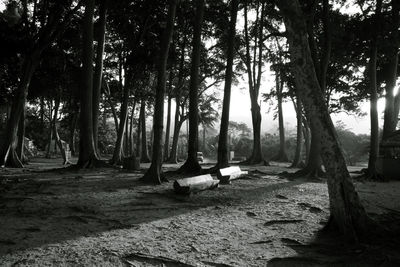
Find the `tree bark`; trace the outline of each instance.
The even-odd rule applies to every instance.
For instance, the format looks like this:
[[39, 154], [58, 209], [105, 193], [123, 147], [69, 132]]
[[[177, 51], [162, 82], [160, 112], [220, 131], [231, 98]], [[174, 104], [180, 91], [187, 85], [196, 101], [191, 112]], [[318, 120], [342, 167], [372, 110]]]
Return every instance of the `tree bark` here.
[[120, 115], [119, 126], [116, 143], [115, 146], [113, 156], [110, 163], [116, 165], [120, 165], [122, 164], [123, 152], [123, 144], [124, 136], [126, 128], [128, 113], [128, 105], [130, 92], [131, 74], [132, 74], [130, 70], [125, 70], [126, 75], [125, 84], [123, 90], [123, 99], [122, 99]]
[[23, 165], [19, 158], [17, 154], [18, 136], [18, 129], [19, 121], [23, 112], [25, 108], [25, 104], [29, 86], [32, 76], [39, 62], [40, 56], [41, 51], [36, 51], [31, 54], [26, 56], [22, 65], [22, 72], [20, 81], [18, 85], [17, 91], [12, 104], [9, 118], [7, 122], [6, 131], [2, 145], [0, 149], [0, 166], [4, 166], [21, 168]]
[[[175, 115], [175, 119], [173, 137], [170, 154], [168, 161], [170, 163], [177, 163], [177, 153], [178, 145], [180, 130], [184, 121], [185, 120], [180, 119], [179, 102], [176, 105]], [[178, 101], [177, 98], [176, 101]]]
[[194, 30], [192, 44], [192, 57], [190, 77], [189, 98], [189, 128], [188, 151], [188, 156], [185, 162], [179, 170], [180, 172], [197, 173], [202, 169], [197, 159], [198, 145], [198, 123], [199, 119], [198, 110], [199, 106], [198, 103], [199, 93], [198, 95], [199, 77], [200, 56], [201, 40], [201, 30], [203, 22], [205, 0], [195, 0], [196, 6], [196, 12], [194, 24]]
[[106, 26], [107, 4], [107, 0], [100, 1], [99, 14], [99, 20], [98, 22], [99, 26], [99, 30], [97, 38], [97, 42], [96, 57], [95, 67], [93, 79], [93, 102], [92, 106], [93, 118], [93, 135], [95, 147], [95, 151], [98, 157], [100, 156], [98, 149], [98, 134], [99, 108], [100, 100], [102, 83], [103, 69], [103, 59], [105, 39]]
[[25, 125], [26, 113], [26, 109], [24, 106], [24, 109], [21, 115], [21, 118], [19, 122], [18, 131], [18, 139], [17, 154], [22, 163], [26, 163], [27, 161], [27, 159], [24, 152], [25, 146]]
[[141, 145], [140, 150], [141, 154], [141, 158], [140, 162], [145, 163], [151, 162], [150, 161], [150, 159], [148, 151], [147, 138], [146, 123], [145, 104], [146, 104], [144, 99], [142, 99], [140, 113], [140, 119], [139, 117], [140, 122], [141, 138]]
[[[262, 118], [260, 110], [260, 105], [258, 104], [258, 100], [262, 71], [262, 61], [263, 39], [263, 25], [262, 20], [264, 16], [264, 3], [261, 4], [261, 16], [256, 18], [258, 27], [258, 38], [256, 38], [254, 50], [258, 50], [258, 60], [254, 52], [254, 57], [252, 61], [250, 54], [250, 43], [248, 21], [248, 12], [247, 1], [244, 6], [244, 20], [245, 42], [246, 49], [245, 62], [246, 68], [248, 75], [249, 90], [251, 103], [251, 109], [253, 132], [253, 147], [251, 155], [244, 163], [247, 164], [258, 164], [264, 161], [262, 153], [261, 144], [261, 122]], [[257, 76], [254, 72], [256, 63], [258, 67], [258, 71]], [[253, 65], [253, 71], [252, 71], [252, 63]]]
[[129, 155], [131, 156], [135, 156], [134, 148], [133, 131], [134, 119], [134, 115], [136, 107], [136, 97], [133, 103], [130, 117], [129, 134]]
[[[302, 104], [300, 100], [299, 91], [300, 90], [296, 88], [296, 102], [295, 106], [297, 122], [296, 146], [296, 148], [294, 158], [291, 167], [296, 168], [294, 167], [299, 167], [301, 162], [302, 142], [302, 133], [303, 129], [302, 124], [302, 116], [303, 118], [302, 111]], [[293, 98], [293, 103], [295, 103], [294, 100]]]
[[183, 41], [181, 44], [181, 53], [179, 67], [178, 79], [177, 88], [175, 91], [176, 95], [175, 96], [175, 110], [174, 123], [173, 138], [172, 142], [171, 149], [168, 160], [169, 163], [177, 163], [177, 149], [179, 137], [180, 130], [183, 123], [183, 119], [181, 122], [180, 118], [184, 116], [180, 112], [181, 90], [183, 84], [184, 70], [185, 56], [186, 40], [186, 36], [183, 36]]
[[95, 0], [85, 0], [85, 7], [83, 27], [83, 39], [82, 62], [82, 84], [81, 99], [80, 103], [81, 107], [80, 112], [80, 145], [79, 156], [77, 166], [79, 168], [93, 167], [98, 160], [95, 149], [93, 130], [93, 21]]
[[302, 119], [304, 132], [305, 142], [305, 152], [306, 164], [308, 164], [308, 161], [310, 157], [310, 149], [311, 145], [310, 136], [310, 132], [309, 125], [306, 119], [303, 114]]
[[102, 83], [104, 84], [104, 91], [106, 95], [106, 98], [111, 110], [114, 120], [115, 129], [117, 134], [118, 134], [119, 125], [117, 113], [115, 109], [115, 106], [111, 98], [111, 94], [108, 83], [103, 79]]
[[[80, 1], [71, 11], [64, 16], [60, 23], [52, 21], [55, 23], [47, 24], [43, 23], [37, 38], [31, 46], [31, 50], [24, 56], [21, 66], [22, 66], [18, 85], [11, 109], [10, 117], [7, 123], [7, 128], [2, 146], [0, 148], [0, 166], [23, 167], [16, 150], [18, 142], [17, 137], [18, 126], [21, 115], [25, 107], [26, 98], [28, 93], [29, 85], [33, 74], [40, 61], [41, 54], [59, 35], [69, 22], [73, 13], [81, 7]], [[50, 16], [54, 16], [54, 14], [50, 14]], [[61, 6], [57, 6], [56, 7], [61, 8]]]
[[161, 184], [162, 174], [161, 168], [162, 162], [162, 136], [163, 132], [164, 102], [164, 98], [166, 82], [166, 68], [170, 44], [172, 39], [174, 22], [177, 3], [177, 0], [169, 0], [169, 4], [166, 27], [163, 33], [162, 32], [161, 47], [159, 53], [159, 57], [157, 69], [157, 82], [155, 102], [155, 107], [153, 121], [154, 136], [153, 141], [153, 146], [152, 161], [150, 167], [142, 178], [144, 182], [155, 184]]
[[338, 141], [336, 132], [328, 111], [316, 74], [314, 64], [311, 55], [307, 38], [307, 33], [305, 19], [298, 0], [281, 0], [276, 3], [283, 15], [289, 42], [289, 48], [292, 65], [292, 69], [295, 79], [296, 87], [302, 88], [300, 96], [308, 115], [314, 118], [314, 124], [321, 134], [321, 155], [328, 174], [328, 187], [331, 217], [331, 222], [338, 227], [339, 231], [350, 241], [357, 241], [370, 235], [372, 222], [361, 204], [360, 200], [352, 182]]
[[[368, 173], [367, 175], [375, 179], [377, 178], [376, 162], [379, 154], [379, 128], [378, 109], [377, 105], [378, 101], [377, 82], [377, 62], [378, 42], [379, 28], [374, 31], [373, 36], [371, 42], [370, 53], [370, 57], [368, 65], [369, 82], [370, 96], [370, 118], [371, 124], [370, 145], [368, 165]], [[374, 17], [375, 25], [379, 25], [381, 14], [382, 0], [378, 0], [376, 5], [376, 9]], [[386, 126], [386, 130], [389, 131], [388, 124]], [[385, 110], [385, 116], [387, 116], [387, 110]]]
[[51, 100], [48, 100], [49, 114], [49, 122], [48, 139], [48, 145], [45, 157], [47, 158], [51, 158], [51, 146], [53, 138], [53, 111], [53, 99], [49, 99]]
[[166, 161], [169, 155], [169, 147], [170, 135], [171, 115], [171, 101], [172, 95], [171, 97], [172, 92], [172, 88], [174, 76], [173, 73], [173, 69], [171, 66], [170, 73], [169, 85], [168, 94], [168, 98], [167, 117], [166, 133], [165, 137], [164, 154], [164, 160]]
[[59, 95], [55, 98], [54, 113], [52, 121], [52, 129], [56, 145], [57, 145], [60, 151], [61, 155], [63, 159], [63, 165], [65, 165], [69, 163], [66, 155], [66, 152], [62, 144], [62, 142], [59, 136], [57, 127], [56, 123], [57, 123], [58, 112], [61, 100], [61, 96]]
[[[229, 166], [228, 136], [229, 120], [230, 101], [231, 95], [231, 89], [233, 73], [234, 46], [235, 42], [234, 43], [236, 32], [236, 23], [238, 8], [238, 0], [231, 0], [231, 17], [229, 26], [228, 39], [228, 44], [226, 56], [227, 58], [225, 77], [224, 94], [222, 111], [220, 129], [218, 144], [218, 157], [217, 162], [216, 169], [224, 168]], [[205, 129], [203, 126], [203, 133]]]
[[399, 14], [400, 4], [398, 0], [391, 0], [392, 10], [392, 19], [391, 24], [392, 28], [390, 38], [391, 40], [387, 54], [388, 64], [386, 72], [389, 74], [386, 82], [385, 93], [385, 102], [384, 123], [383, 128], [382, 139], [386, 138], [392, 133], [396, 130], [397, 123], [398, 119], [398, 113], [399, 107], [395, 107], [395, 98], [393, 94], [397, 79], [398, 60], [399, 54], [400, 39], [399, 36], [400, 16]]
[[72, 118], [70, 124], [70, 130], [69, 143], [72, 157], [76, 155], [76, 149], [75, 132], [78, 124], [79, 112], [79, 106], [76, 104]]
[[289, 161], [286, 151], [285, 131], [284, 128], [283, 111], [282, 104], [283, 98], [282, 94], [283, 86], [283, 79], [281, 79], [279, 74], [280, 70], [276, 70], [276, 83], [278, 111], [279, 132], [280, 144], [280, 148], [278, 154], [272, 159], [276, 161], [287, 162]]

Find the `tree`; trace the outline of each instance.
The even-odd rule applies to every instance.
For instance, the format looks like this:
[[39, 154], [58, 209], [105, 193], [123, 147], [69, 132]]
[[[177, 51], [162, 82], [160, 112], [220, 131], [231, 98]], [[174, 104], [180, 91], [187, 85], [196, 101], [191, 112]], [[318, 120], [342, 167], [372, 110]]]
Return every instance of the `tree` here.
[[394, 97], [394, 87], [395, 87], [398, 75], [398, 65], [399, 61], [398, 59], [399, 55], [400, 41], [399, 26], [400, 28], [400, 5], [399, 1], [393, 0], [391, 2], [392, 11], [391, 9], [391, 28], [389, 38], [389, 47], [386, 53], [387, 63], [385, 71], [387, 72], [388, 77], [386, 78], [385, 97], [385, 104], [384, 121], [382, 138], [384, 139], [396, 130], [398, 120], [400, 100], [400, 89]]
[[101, 90], [103, 77], [103, 58], [105, 41], [105, 37], [107, 16], [107, 10], [108, 0], [101, 0], [99, 10], [99, 22], [98, 20], [99, 28], [97, 37], [97, 41], [96, 58], [95, 67], [93, 79], [93, 102], [92, 106], [93, 110], [93, 133], [95, 149], [97, 154], [99, 155], [98, 144], [98, 132], [99, 110], [99, 106], [101, 94]]
[[296, 103], [294, 99], [292, 99], [296, 113], [297, 124], [296, 143], [296, 148], [294, 157], [292, 163], [291, 167], [296, 167], [300, 166], [302, 161], [301, 160], [302, 144], [303, 132], [302, 134], [303, 129], [302, 125], [303, 115], [303, 111], [302, 104], [300, 100], [299, 91], [298, 89], [294, 89], [296, 90]]
[[81, 168], [93, 167], [99, 160], [96, 150], [94, 139], [93, 124], [93, 45], [93, 20], [95, 4], [93, 0], [85, 0], [85, 8], [83, 24], [83, 38], [82, 42], [83, 46], [82, 51], [82, 80], [80, 100], [80, 143], [79, 156], [77, 166]]
[[276, 77], [276, 90], [278, 109], [279, 132], [280, 142], [280, 146], [278, 154], [272, 158], [272, 160], [285, 162], [289, 161], [286, 151], [285, 130], [284, 131], [283, 112], [282, 104], [283, 100], [283, 90], [284, 82], [283, 78], [279, 69], [277, 69], [276, 71], [275, 69]]
[[177, 3], [177, 0], [169, 0], [169, 4], [166, 25], [165, 30], [163, 31], [161, 40], [157, 70], [157, 79], [156, 94], [155, 107], [153, 121], [154, 136], [153, 141], [153, 146], [152, 161], [150, 167], [142, 178], [144, 182], [155, 184], [161, 184], [162, 173], [161, 169], [162, 161], [162, 138], [163, 128], [164, 98], [166, 82], [166, 68], [170, 44], [172, 39], [174, 22]]
[[337, 139], [337, 135], [331, 119], [328, 112], [316, 73], [307, 36], [307, 28], [305, 20], [305, 16], [301, 9], [298, 0], [284, 0], [275, 2], [283, 16], [288, 38], [293, 74], [295, 79], [295, 83], [298, 88], [302, 88], [300, 95], [301, 100], [307, 112], [307, 116], [311, 116], [321, 134], [321, 154], [328, 176], [328, 188], [331, 214], [330, 219], [331, 225], [336, 225], [342, 234], [351, 241], [356, 241], [365, 237], [370, 234], [369, 230], [372, 225], [372, 221], [367, 215], [362, 205], [349, 175], [343, 154]]
[[132, 70], [127, 68], [125, 68], [125, 83], [123, 87], [123, 99], [121, 105], [120, 117], [116, 143], [113, 155], [113, 159], [112, 157], [111, 162], [113, 164], [119, 165], [122, 163], [123, 155], [123, 142], [124, 134], [126, 131], [126, 126], [128, 122], [127, 117], [128, 119], [128, 107], [130, 91], [130, 87], [132, 86], [132, 74]]
[[[36, 21], [37, 17], [32, 18], [31, 23], [26, 24], [26, 28], [32, 26], [34, 30], [30, 31], [31, 35], [26, 38], [28, 42], [27, 48], [23, 53], [19, 80], [13, 100], [9, 119], [7, 123], [5, 137], [0, 150], [0, 166], [6, 165], [13, 167], [24, 167], [17, 154], [18, 138], [18, 126], [23, 114], [25, 108], [26, 100], [31, 79], [40, 61], [43, 51], [52, 44], [67, 26], [71, 18], [80, 7], [82, 2], [71, 8], [71, 1], [57, 2], [46, 10], [42, 10], [45, 20], [43, 21]], [[18, 19], [15, 23], [21, 23]], [[41, 26], [37, 28], [37, 23]]]
[[205, 0], [196, 0], [196, 14], [194, 22], [194, 30], [192, 42], [192, 57], [190, 78], [189, 97], [189, 129], [188, 152], [188, 156], [186, 161], [179, 170], [181, 172], [185, 172], [196, 173], [200, 171], [201, 167], [198, 162], [197, 158], [198, 146], [198, 103], [199, 91], [198, 93], [199, 79], [200, 51], [201, 45], [201, 31], [203, 20]]
[[[248, 18], [248, 1], [245, 1], [244, 8], [244, 39], [246, 51], [244, 55], [241, 55], [245, 65], [248, 76], [248, 81], [251, 104], [251, 110], [253, 129], [253, 147], [251, 156], [243, 163], [250, 164], [257, 164], [264, 161], [261, 149], [261, 116], [260, 107], [258, 103], [259, 92], [261, 83], [262, 67], [262, 54], [264, 45], [263, 26], [264, 12], [265, 5], [264, 1], [257, 1], [255, 28], [254, 53], [253, 58], [251, 57]], [[259, 6], [261, 3], [261, 14], [259, 14]], [[257, 54], [257, 49], [258, 51], [258, 57]]]
[[[378, 48], [379, 26], [376, 26], [376, 28], [373, 32], [372, 38], [370, 42], [370, 57], [369, 62], [367, 67], [369, 84], [370, 96], [370, 114], [371, 126], [370, 145], [368, 165], [367, 174], [375, 179], [377, 177], [376, 162], [378, 157], [379, 151], [379, 130], [378, 109], [377, 104], [378, 100], [377, 79], [377, 58]], [[374, 25], [380, 25], [382, 2], [382, 0], [378, 0], [376, 5], [376, 9], [374, 17]], [[385, 115], [387, 115], [387, 111], [385, 111]], [[387, 132], [390, 129], [386, 128]]]
[[229, 165], [228, 160], [229, 160], [228, 153], [228, 138], [229, 116], [230, 102], [231, 88], [233, 72], [233, 68], [234, 50], [236, 30], [236, 20], [238, 9], [238, 0], [231, 0], [231, 17], [229, 26], [228, 37], [228, 45], [226, 54], [227, 58], [225, 77], [224, 94], [222, 111], [220, 129], [219, 137], [218, 142], [218, 152], [217, 163], [215, 168], [224, 168]]
[[164, 149], [164, 160], [168, 160], [169, 154], [169, 145], [170, 137], [171, 117], [171, 112], [172, 98], [172, 94], [174, 75], [174, 70], [172, 66], [170, 69], [169, 76], [170, 74], [169, 81], [167, 96], [168, 100], [167, 114], [167, 120], [166, 131]]

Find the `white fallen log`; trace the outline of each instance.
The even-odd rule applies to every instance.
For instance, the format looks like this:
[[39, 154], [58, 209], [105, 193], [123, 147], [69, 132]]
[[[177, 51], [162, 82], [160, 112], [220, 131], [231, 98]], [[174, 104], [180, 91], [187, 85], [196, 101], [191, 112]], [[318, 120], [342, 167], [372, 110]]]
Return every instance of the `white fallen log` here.
[[210, 174], [204, 175], [203, 175], [192, 177], [180, 179], [176, 180], [173, 185], [174, 189], [174, 191], [178, 194], [182, 194], [189, 195], [189, 194], [205, 190], [217, 188], [220, 181], [218, 180], [214, 180]]
[[221, 184], [229, 184], [231, 181], [232, 180], [236, 179], [248, 173], [247, 171], [242, 171], [239, 166], [231, 166], [233, 167], [222, 168], [224, 169], [219, 169], [217, 173], [217, 177], [220, 181]]

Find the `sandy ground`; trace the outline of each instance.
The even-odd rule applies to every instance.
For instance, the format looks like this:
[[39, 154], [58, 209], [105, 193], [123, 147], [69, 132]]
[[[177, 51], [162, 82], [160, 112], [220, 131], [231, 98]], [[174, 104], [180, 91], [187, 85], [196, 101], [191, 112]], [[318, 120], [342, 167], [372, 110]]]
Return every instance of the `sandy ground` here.
[[[24, 170], [0, 169], [0, 266], [310, 266], [400, 266], [400, 257], [398, 247], [390, 242], [386, 244], [344, 246], [338, 237], [319, 234], [329, 215], [326, 182], [312, 182], [305, 180], [289, 180], [276, 175], [282, 171], [295, 171], [280, 164], [270, 166], [244, 167], [250, 174], [230, 184], [189, 196], [177, 196], [172, 190], [172, 182], [157, 186], [142, 185], [138, 180], [145, 171], [131, 172], [115, 169], [98, 169], [75, 172], [49, 169], [60, 167], [60, 159], [46, 159], [40, 158], [32, 160]], [[400, 181], [383, 183], [367, 182], [357, 182], [356, 186], [363, 202], [371, 216], [382, 223], [398, 230], [400, 215]], [[164, 170], [173, 170], [177, 165], [166, 165]]]

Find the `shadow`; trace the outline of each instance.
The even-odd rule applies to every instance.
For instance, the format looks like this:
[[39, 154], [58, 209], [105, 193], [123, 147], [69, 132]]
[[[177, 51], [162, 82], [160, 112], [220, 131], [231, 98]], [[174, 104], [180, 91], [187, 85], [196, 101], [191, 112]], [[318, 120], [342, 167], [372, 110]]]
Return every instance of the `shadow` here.
[[2, 224], [0, 231], [0, 255], [59, 242], [76, 239], [83, 236], [95, 236], [105, 232], [120, 229], [139, 229], [141, 224], [145, 224], [158, 220], [173, 217], [200, 209], [220, 205], [225, 205], [229, 206], [244, 203], [256, 203], [265, 199], [266, 195], [275, 190], [300, 184], [303, 181], [292, 181], [253, 186], [226, 186], [213, 190], [205, 191], [189, 196], [176, 195], [173, 191], [171, 182], [158, 186], [144, 185], [138, 180], [142, 175], [141, 171], [129, 173], [113, 169], [96, 169], [76, 172], [66, 172], [62, 171], [25, 173], [17, 179], [11, 174], [0, 181], [0, 220]]
[[[400, 234], [400, 227], [398, 223], [399, 217], [395, 218], [388, 214], [384, 214], [375, 219], [380, 223], [395, 227], [390, 227], [392, 231], [390, 236], [387, 235], [376, 238], [370, 243], [349, 244], [344, 242], [345, 238], [339, 235], [335, 231], [323, 229], [317, 232], [312, 242], [305, 244], [301, 243], [296, 240], [284, 238], [281, 240], [284, 245], [296, 251], [297, 255], [288, 257], [269, 259], [267, 266], [273, 267], [290, 266], [382, 266], [400, 266], [400, 256], [398, 252], [400, 249], [400, 244], [399, 240]], [[397, 224], [395, 226], [390, 224]]]

